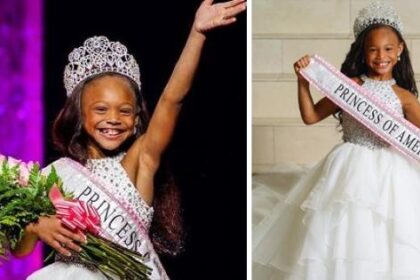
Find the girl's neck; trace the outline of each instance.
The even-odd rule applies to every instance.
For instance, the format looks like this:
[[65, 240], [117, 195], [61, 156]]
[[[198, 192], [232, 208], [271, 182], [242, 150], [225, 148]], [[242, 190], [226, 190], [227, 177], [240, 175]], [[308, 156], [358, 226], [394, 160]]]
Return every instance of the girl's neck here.
[[369, 71], [368, 70], [368, 74], [367, 72], [366, 75], [369, 79], [373, 80], [382, 81], [386, 81], [393, 80], [392, 72], [384, 74], [379, 74], [373, 73]]
[[100, 159], [106, 157], [104, 153], [98, 149], [94, 148], [96, 147], [88, 146], [87, 152], [88, 156], [88, 159]]
[[88, 155], [87, 159], [102, 159], [110, 157], [114, 157], [122, 153], [123, 151], [120, 149], [118, 149], [110, 151], [99, 148], [97, 146], [93, 145], [88, 145], [87, 151], [87, 155]]

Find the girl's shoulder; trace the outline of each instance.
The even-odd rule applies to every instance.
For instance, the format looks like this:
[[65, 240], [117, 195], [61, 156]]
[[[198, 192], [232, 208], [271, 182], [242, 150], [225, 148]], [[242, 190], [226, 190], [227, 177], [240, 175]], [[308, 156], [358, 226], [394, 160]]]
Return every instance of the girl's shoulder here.
[[362, 79], [359, 77], [349, 77], [352, 81], [356, 82], [358, 85], [362, 85], [363, 83]]
[[395, 84], [392, 87], [395, 93], [398, 97], [403, 107], [414, 103], [418, 103], [417, 97], [412, 93], [406, 89], [403, 88]]

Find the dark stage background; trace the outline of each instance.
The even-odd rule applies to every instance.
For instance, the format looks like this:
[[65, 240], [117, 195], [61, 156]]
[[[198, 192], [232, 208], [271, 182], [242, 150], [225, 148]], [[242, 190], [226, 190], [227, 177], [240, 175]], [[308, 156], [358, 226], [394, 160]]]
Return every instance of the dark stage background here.
[[[182, 192], [184, 215], [188, 235], [184, 254], [175, 258], [161, 258], [171, 279], [246, 279], [246, 15], [242, 14], [235, 25], [209, 32], [199, 69], [192, 89], [185, 102], [175, 137], [168, 151], [172, 169]], [[44, 84], [46, 116], [46, 139], [50, 139], [51, 123], [64, 103], [65, 93], [62, 76], [68, 53], [74, 48], [80, 46], [86, 38], [95, 35], [105, 35], [113, 41], [119, 41], [127, 46], [130, 53], [134, 55], [140, 65], [143, 95], [148, 103], [149, 110], [152, 111], [181, 51], [193, 22], [195, 12], [201, 1], [112, 1], [82, 0], [63, 1], [51, 0], [45, 2], [45, 77]], [[58, 156], [49, 140], [46, 144], [46, 163], [53, 162]]]

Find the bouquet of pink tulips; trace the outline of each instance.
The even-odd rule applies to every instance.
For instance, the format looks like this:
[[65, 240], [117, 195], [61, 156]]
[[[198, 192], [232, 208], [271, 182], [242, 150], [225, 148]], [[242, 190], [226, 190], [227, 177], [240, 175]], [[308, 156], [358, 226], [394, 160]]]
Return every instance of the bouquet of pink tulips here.
[[[78, 253], [78, 257], [83, 263], [100, 271], [108, 278], [112, 279], [116, 276], [122, 279], [149, 279], [150, 269], [143, 263], [141, 255], [111, 242], [99, 236], [100, 222], [100, 217], [95, 215], [96, 211], [90, 206], [81, 201], [71, 199], [71, 194], [65, 194], [62, 187], [62, 183], [53, 167], [48, 175], [42, 174], [39, 165], [35, 163], [24, 163], [13, 158], [0, 155], [0, 257], [6, 259], [9, 250], [15, 248], [24, 235], [25, 227], [29, 224], [37, 221], [40, 216], [55, 215], [62, 219], [62, 223], [74, 230], [81, 230], [80, 223], [84, 230], [88, 229], [86, 233], [88, 244], [80, 244], [82, 252]], [[78, 213], [84, 219], [74, 220]], [[71, 211], [72, 221], [65, 215]], [[84, 209], [89, 214], [83, 213]], [[86, 225], [86, 216], [88, 221]]]

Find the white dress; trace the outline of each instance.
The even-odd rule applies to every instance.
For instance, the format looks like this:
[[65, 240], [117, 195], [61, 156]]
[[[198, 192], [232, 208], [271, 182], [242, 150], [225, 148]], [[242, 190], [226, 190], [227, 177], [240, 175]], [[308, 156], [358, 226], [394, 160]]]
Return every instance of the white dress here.
[[[121, 164], [123, 155], [121, 154], [112, 158], [88, 160], [85, 167], [91, 172], [96, 179], [101, 181], [113, 194], [115, 198], [123, 203], [132, 205], [138, 218], [142, 221], [144, 228], [148, 231], [152, 222], [153, 214], [153, 208], [147, 205], [135, 188]], [[35, 272], [26, 279], [29, 280], [71, 280], [75, 279], [92, 280], [104, 280], [108, 279], [99, 271], [92, 271], [80, 264], [57, 261], [52, 264], [45, 267]], [[149, 240], [137, 240], [138, 244], [141, 244], [140, 248], [136, 250], [142, 254], [149, 256], [145, 260], [145, 264], [152, 269], [151, 280], [170, 280], [162, 265]], [[103, 205], [104, 203], [99, 200], [92, 203], [97, 209], [101, 216], [102, 221], [101, 225], [101, 229], [111, 237], [121, 234], [121, 231], [117, 233], [115, 229], [121, 227], [119, 222], [116, 218], [112, 227], [108, 223], [111, 210], [105, 213]], [[59, 161], [53, 163], [57, 170], [60, 176]], [[128, 245], [120, 241], [120, 245], [132, 249], [133, 244]], [[67, 164], [72, 161], [68, 159], [63, 159], [60, 164]], [[74, 179], [84, 185], [83, 179]], [[76, 193], [76, 197], [81, 196]], [[108, 218], [103, 218], [106, 214]], [[125, 215], [123, 211], [121, 215]]]
[[[293, 279], [324, 280], [363, 280], [420, 279], [420, 164], [403, 156], [347, 114], [343, 113], [343, 143], [338, 145], [322, 160], [298, 181], [277, 207], [266, 219], [267, 223], [253, 237], [253, 257], [254, 267], [253, 280]], [[395, 81], [377, 82], [364, 77], [364, 87], [374, 92], [385, 102], [403, 116], [401, 104], [391, 86]]]

